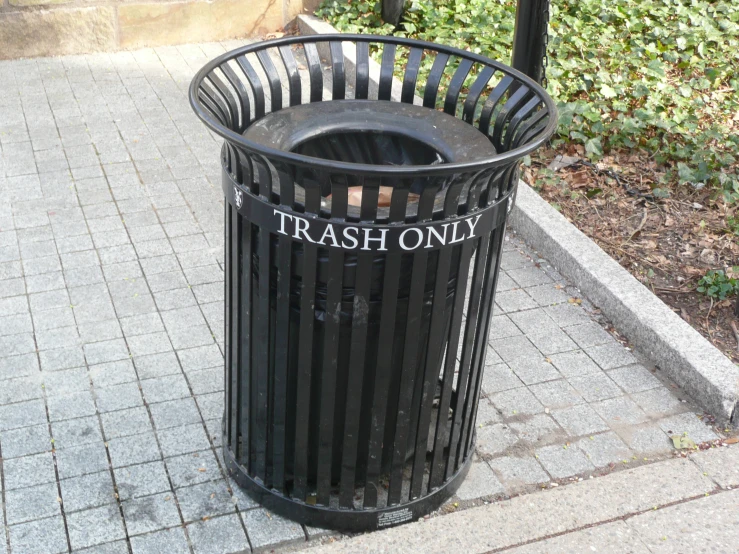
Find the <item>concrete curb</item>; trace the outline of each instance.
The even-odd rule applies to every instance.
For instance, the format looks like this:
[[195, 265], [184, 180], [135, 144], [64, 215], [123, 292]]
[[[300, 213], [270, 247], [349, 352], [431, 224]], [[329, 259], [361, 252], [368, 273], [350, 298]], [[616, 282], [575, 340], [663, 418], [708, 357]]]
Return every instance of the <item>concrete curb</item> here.
[[[719, 419], [739, 422], [739, 412], [736, 408], [739, 397], [739, 368], [585, 235], [525, 184], [521, 181], [515, 206], [510, 217], [510, 225], [528, 244], [546, 258], [594, 304], [600, 308], [602, 312], [628, 340], [703, 407]], [[300, 15], [297, 19], [300, 33], [306, 35], [339, 33], [330, 24], [313, 16]], [[354, 73], [355, 53], [348, 47], [345, 52], [348, 81]], [[379, 65], [370, 60], [370, 79], [374, 82], [379, 74]]]

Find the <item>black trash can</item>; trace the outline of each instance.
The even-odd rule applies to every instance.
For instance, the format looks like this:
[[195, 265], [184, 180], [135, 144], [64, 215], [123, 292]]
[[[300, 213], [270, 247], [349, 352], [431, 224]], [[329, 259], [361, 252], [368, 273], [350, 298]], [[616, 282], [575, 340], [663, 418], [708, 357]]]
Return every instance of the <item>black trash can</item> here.
[[[515, 195], [519, 160], [552, 136], [557, 118], [553, 102], [536, 83], [508, 67], [468, 52], [407, 39], [361, 35], [290, 37], [247, 46], [217, 58], [197, 73], [190, 90], [190, 103], [207, 126], [226, 139], [222, 153], [225, 210], [226, 338], [224, 456], [230, 475], [258, 501], [275, 512], [310, 525], [353, 531], [382, 528], [413, 520], [432, 511], [455, 492], [469, 467], [474, 447], [476, 411], [506, 219]], [[382, 51], [382, 65], [376, 80], [371, 79], [369, 54]], [[393, 80], [394, 66], [405, 62], [402, 80]], [[426, 79], [418, 78], [421, 66], [431, 68]]]

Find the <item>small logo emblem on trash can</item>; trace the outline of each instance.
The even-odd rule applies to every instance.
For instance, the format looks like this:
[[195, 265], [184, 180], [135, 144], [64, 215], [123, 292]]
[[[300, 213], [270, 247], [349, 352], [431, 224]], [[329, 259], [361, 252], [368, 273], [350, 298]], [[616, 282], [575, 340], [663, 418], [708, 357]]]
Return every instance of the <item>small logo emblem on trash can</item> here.
[[237, 209], [241, 208], [243, 204], [243, 193], [236, 187], [234, 187], [234, 194], [235, 202]]

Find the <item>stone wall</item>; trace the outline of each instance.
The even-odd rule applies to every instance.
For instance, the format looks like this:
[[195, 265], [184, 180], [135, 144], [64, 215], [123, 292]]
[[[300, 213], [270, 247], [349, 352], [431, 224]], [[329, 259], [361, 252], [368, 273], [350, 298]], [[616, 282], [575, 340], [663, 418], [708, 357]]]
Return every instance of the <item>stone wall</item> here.
[[317, 0], [188, 0], [173, 2], [165, 1], [117, 0], [0, 0], [0, 59], [84, 53], [203, 41], [210, 41], [261, 35], [281, 29], [300, 13], [315, 8]]

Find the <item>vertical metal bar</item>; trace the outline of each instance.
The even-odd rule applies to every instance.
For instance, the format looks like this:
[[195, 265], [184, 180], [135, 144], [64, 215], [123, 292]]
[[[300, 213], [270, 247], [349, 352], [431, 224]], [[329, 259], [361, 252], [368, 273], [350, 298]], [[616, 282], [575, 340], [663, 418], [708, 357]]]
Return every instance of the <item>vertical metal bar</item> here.
[[232, 432], [232, 405], [230, 397], [231, 389], [231, 376], [232, 370], [231, 366], [232, 348], [230, 337], [231, 322], [230, 315], [230, 310], [232, 302], [230, 295], [232, 290], [230, 277], [231, 269], [231, 214], [232, 208], [227, 198], [224, 204], [224, 228], [225, 236], [224, 253], [225, 257], [224, 262], [225, 267], [224, 278], [224, 346], [225, 352], [224, 375], [224, 401], [225, 405], [224, 418], [225, 429], [224, 430], [227, 443], [231, 448], [236, 450]]
[[430, 326], [421, 396], [420, 410], [419, 414], [410, 491], [410, 500], [417, 498], [421, 493], [424, 474], [431, 413], [442, 357], [447, 316], [447, 294], [452, 254], [455, 247], [447, 247], [439, 250], [435, 276], [436, 280], [432, 305]]
[[258, 59], [264, 70], [268, 81], [270, 91], [271, 107], [272, 112], [279, 111], [282, 107], [282, 86], [280, 78], [269, 53], [267, 50], [258, 50], [257, 55]]
[[473, 84], [471, 85], [463, 106], [463, 120], [471, 124], [473, 121], [477, 104], [481, 95], [495, 72], [494, 68], [487, 66], [485, 66], [480, 72]]
[[413, 104], [417, 79], [421, 61], [423, 54], [423, 50], [419, 48], [411, 48], [405, 70], [404, 75], [401, 96], [401, 102]]
[[500, 251], [505, 231], [504, 224], [494, 230], [490, 248], [485, 286], [482, 299], [482, 312], [479, 318], [478, 333], [476, 338], [475, 355], [473, 362], [473, 373], [471, 380], [474, 384], [474, 388], [469, 397], [468, 405], [466, 409], [467, 414], [467, 421], [463, 425], [464, 435], [461, 442], [460, 450], [465, 460], [471, 454], [470, 449], [474, 435], [474, 429], [476, 418], [481, 384], [483, 377], [485, 356], [496, 287], [499, 273], [499, 267], [501, 258]]
[[[238, 344], [239, 346], [240, 325], [239, 320], [240, 292], [238, 287], [231, 286], [229, 311], [231, 320], [230, 329], [231, 338], [230, 342], [231, 356], [231, 402], [232, 406], [231, 421], [231, 432], [233, 449], [238, 452], [240, 434], [239, 407], [239, 382], [241, 378], [241, 368]], [[232, 250], [230, 264], [230, 284], [239, 283], [239, 241], [241, 234], [241, 219], [237, 211], [229, 204], [231, 213], [230, 220], [230, 246]]]
[[310, 102], [321, 102], [323, 95], [323, 75], [320, 57], [315, 43], [310, 42], [304, 44], [304, 51], [309, 72], [310, 82]]
[[251, 429], [251, 383], [253, 368], [251, 361], [252, 341], [252, 258], [252, 224], [247, 221], [243, 221], [240, 242], [241, 255], [240, 260], [240, 293], [241, 297], [240, 308], [240, 317], [241, 325], [239, 335], [239, 349], [240, 353], [239, 368], [241, 375], [239, 381], [240, 415], [240, 434], [242, 446], [241, 456], [242, 464], [249, 468], [251, 456], [251, 442], [253, 435]]
[[332, 100], [344, 99], [346, 92], [346, 80], [343, 47], [342, 42], [336, 41], [330, 41], [330, 50], [332, 61]]
[[457, 104], [465, 81], [472, 67], [473, 62], [467, 59], [462, 59], [450, 82], [445, 99], [444, 112], [451, 115], [456, 115]]
[[496, 108], [507, 91], [514, 82], [513, 78], [505, 75], [490, 93], [483, 107], [478, 125], [478, 129], [484, 134], [488, 134], [491, 121]]
[[285, 451], [287, 407], [288, 354], [290, 346], [289, 342], [290, 294], [292, 254], [292, 242], [290, 237], [280, 235], [277, 262], [279, 270], [277, 272], [277, 294], [274, 300], [276, 315], [275, 334], [274, 338], [275, 348], [274, 388], [273, 445], [272, 461], [273, 471], [273, 487], [280, 491], [285, 491], [285, 472], [286, 458]]
[[254, 118], [261, 118], [265, 112], [265, 98], [263, 85], [258, 75], [244, 54], [236, 59], [236, 61], [244, 73], [252, 89], [254, 101]]
[[301, 79], [296, 60], [292, 51], [292, 47], [289, 45], [285, 45], [278, 48], [288, 77], [289, 89], [289, 98], [290, 106], [293, 106], [301, 104], [302, 96]]
[[369, 45], [367, 42], [359, 41], [356, 44], [355, 84], [355, 99], [368, 99], [369, 83]]
[[485, 273], [484, 264], [491, 236], [487, 234], [479, 239], [473, 277], [473, 282], [468, 306], [462, 354], [456, 393], [453, 405], [453, 420], [451, 428], [450, 452], [446, 470], [446, 478], [449, 478], [458, 466], [458, 461], [454, 454], [459, 443], [464, 402], [466, 398], [469, 375], [473, 352], [472, 349], [475, 332], [483, 278]]
[[362, 407], [362, 392], [365, 370], [365, 359], [370, 297], [370, 290], [373, 256], [372, 252], [360, 252], [358, 256], [355, 291], [353, 303], [351, 339], [348, 380], [346, 398], [346, 414], [344, 428], [344, 437], [339, 498], [339, 507], [348, 508], [353, 507], [357, 461], [360, 418]]
[[240, 133], [245, 129], [250, 120], [250, 103], [247, 91], [242, 81], [238, 77], [228, 62], [226, 62], [219, 66], [229, 82], [236, 91], [239, 102], [240, 112], [239, 125], [236, 131]]
[[474, 249], [474, 241], [465, 241], [462, 246], [458, 276], [454, 296], [454, 302], [445, 359], [441, 395], [439, 402], [438, 414], [429, 482], [430, 489], [440, 485], [445, 477], [445, 471], [451, 451], [444, 455], [445, 448], [450, 431], [448, 414], [451, 402], [454, 384], [454, 373], [457, 366], [456, 356], [459, 344], [468, 280], [470, 262]]
[[435, 59], [426, 81], [423, 103], [424, 107], [435, 109], [436, 103], [440, 84], [447, 63], [449, 59], [449, 55], [444, 53], [438, 53]]
[[396, 44], [384, 43], [383, 52], [381, 63], [380, 75], [378, 91], [378, 100], [391, 100], [393, 74], [394, 70], [394, 64], [396, 49]]
[[258, 303], [255, 320], [256, 342], [256, 367], [254, 368], [257, 404], [255, 408], [256, 412], [255, 430], [256, 454], [255, 476], [266, 483], [266, 460], [268, 436], [269, 408], [268, 397], [270, 368], [269, 363], [270, 297], [270, 271], [271, 267], [270, 250], [271, 234], [263, 227], [260, 228], [258, 249], [259, 259], [259, 270]]

